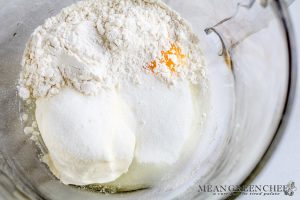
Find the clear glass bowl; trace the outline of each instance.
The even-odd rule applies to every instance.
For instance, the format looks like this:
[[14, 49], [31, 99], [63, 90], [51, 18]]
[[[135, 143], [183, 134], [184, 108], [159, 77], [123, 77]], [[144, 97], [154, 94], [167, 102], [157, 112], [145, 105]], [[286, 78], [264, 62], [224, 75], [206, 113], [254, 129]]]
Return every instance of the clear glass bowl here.
[[[295, 88], [296, 75], [294, 43], [286, 2], [278, 0], [271, 1], [205, 0], [166, 0], [165, 2], [189, 22], [200, 39], [206, 59], [208, 70], [208, 76], [212, 78], [211, 86], [213, 99], [212, 114], [213, 126], [208, 131], [207, 141], [211, 142], [209, 154], [198, 161], [201, 169], [196, 170], [190, 169], [190, 176], [177, 184], [176, 180], [166, 185], [143, 190], [119, 194], [105, 195], [100, 193], [81, 190], [62, 184], [51, 174], [46, 165], [40, 162], [36, 145], [23, 132], [23, 126], [20, 119], [20, 100], [17, 95], [16, 85], [21, 68], [20, 63], [25, 45], [30, 35], [37, 26], [43, 24], [45, 19], [56, 14], [64, 7], [76, 2], [76, 0], [12, 0], [0, 2], [0, 70], [0, 167], [0, 198], [9, 199], [51, 199], [55, 200], [66, 199], [84, 199], [88, 200], [97, 199], [193, 199], [222, 198], [208, 193], [202, 193], [198, 191], [199, 185], [210, 184], [220, 185], [225, 184], [235, 185], [242, 184], [253, 171], [266, 153], [276, 134], [279, 138], [284, 131], [284, 124], [288, 119], [289, 108], [291, 109]], [[173, 179], [182, 179], [182, 173]], [[196, 153], [201, 153], [201, 143]]]

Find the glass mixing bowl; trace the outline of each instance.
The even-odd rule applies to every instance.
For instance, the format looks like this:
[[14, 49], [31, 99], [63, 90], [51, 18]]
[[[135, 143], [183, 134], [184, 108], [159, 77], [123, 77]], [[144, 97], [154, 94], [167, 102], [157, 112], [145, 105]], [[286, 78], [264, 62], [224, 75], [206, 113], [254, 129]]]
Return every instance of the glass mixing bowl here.
[[[23, 131], [23, 126], [20, 119], [20, 100], [17, 94], [17, 82], [21, 68], [20, 63], [25, 44], [33, 30], [47, 18], [56, 14], [64, 7], [76, 2], [76, 0], [13, 0], [0, 2], [0, 81], [0, 198], [9, 199], [50, 199], [57, 200], [70, 199], [74, 200], [113, 199], [210, 199], [217, 199], [222, 197], [199, 191], [199, 185], [209, 184], [216, 185], [235, 185], [242, 184], [265, 155], [276, 135], [280, 138], [291, 107], [295, 89], [296, 74], [295, 62], [294, 41], [286, 5], [292, 1], [270, 0], [166, 0], [165, 3], [175, 10], [189, 22], [200, 39], [208, 68], [208, 75], [211, 79], [212, 110], [211, 120], [215, 122], [207, 131], [205, 140], [211, 144], [207, 152], [211, 152], [198, 161], [198, 168], [190, 168], [188, 177], [180, 173], [168, 184], [143, 190], [110, 195], [79, 189], [62, 184], [51, 174], [46, 165], [41, 162], [38, 157], [39, 150], [36, 146]], [[196, 153], [203, 151], [200, 143]]]

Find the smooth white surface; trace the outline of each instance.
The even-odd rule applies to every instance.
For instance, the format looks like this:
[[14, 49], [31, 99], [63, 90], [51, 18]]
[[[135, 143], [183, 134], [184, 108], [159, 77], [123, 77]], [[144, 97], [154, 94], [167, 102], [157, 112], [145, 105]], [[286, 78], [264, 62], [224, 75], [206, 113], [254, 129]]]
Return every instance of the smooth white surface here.
[[[269, 196], [265, 197], [261, 196], [252, 196], [248, 195], [239, 197], [238, 200], [246, 200], [265, 199], [280, 200], [284, 199], [291, 200], [296, 199], [294, 200], [300, 199], [300, 162], [299, 158], [300, 146], [300, 135], [299, 133], [300, 125], [299, 121], [300, 117], [300, 85], [298, 81], [297, 86], [297, 92], [295, 102], [289, 123], [285, 132], [280, 142], [268, 162], [260, 173], [251, 184], [260, 185], [265, 185], [269, 184], [273, 185], [277, 184], [284, 185], [293, 180], [296, 184], [297, 190], [293, 197], [283, 195], [278, 196]], [[294, 27], [295, 34], [297, 43], [297, 48], [300, 49], [300, 0], [296, 0], [290, 7], [290, 12]], [[300, 77], [300, 69], [298, 72], [298, 77]], [[300, 58], [300, 54], [298, 50], [298, 58]], [[298, 65], [299, 67], [299, 60]]]
[[135, 134], [136, 126], [134, 117], [129, 108], [119, 95], [114, 91], [103, 92], [96, 96], [86, 96], [70, 88], [64, 88], [58, 95], [51, 97], [38, 99], [36, 103], [36, 118], [43, 139], [49, 151], [49, 156], [52, 160], [47, 162], [50, 169], [63, 183], [68, 184], [84, 185], [96, 183], [104, 183], [113, 181], [128, 171], [134, 157], [135, 145]]

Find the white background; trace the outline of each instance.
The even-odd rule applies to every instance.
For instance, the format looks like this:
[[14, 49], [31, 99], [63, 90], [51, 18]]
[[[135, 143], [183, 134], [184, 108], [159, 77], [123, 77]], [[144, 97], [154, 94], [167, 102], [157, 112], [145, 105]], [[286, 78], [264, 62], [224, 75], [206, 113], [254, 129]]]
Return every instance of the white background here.
[[[268, 184], [274, 185], [275, 184], [279, 184], [281, 185], [286, 184], [290, 181], [294, 181], [298, 189], [292, 197], [283, 195], [277, 196], [262, 197], [260, 196], [242, 196], [237, 199], [242, 200], [253, 200], [257, 199], [259, 200], [263, 199], [282, 200], [300, 200], [300, 131], [299, 133], [300, 127], [300, 81], [298, 81], [297, 86], [297, 92], [295, 101], [294, 106], [292, 112], [291, 119], [288, 124], [286, 131], [283, 136], [271, 157], [265, 166], [259, 174], [254, 180], [251, 184], [263, 185]], [[296, 39], [298, 51], [297, 55], [299, 61], [300, 59], [300, 0], [296, 0], [289, 8], [294, 28]], [[300, 69], [298, 68], [298, 79], [300, 79]], [[298, 65], [300, 67], [300, 62], [298, 61]]]

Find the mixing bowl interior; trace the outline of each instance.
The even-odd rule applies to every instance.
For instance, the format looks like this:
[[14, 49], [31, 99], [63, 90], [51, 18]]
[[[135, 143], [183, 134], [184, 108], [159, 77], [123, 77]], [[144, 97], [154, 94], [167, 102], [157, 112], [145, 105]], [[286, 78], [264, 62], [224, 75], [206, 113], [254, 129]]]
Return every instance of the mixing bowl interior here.
[[[236, 185], [242, 183], [259, 161], [269, 145], [279, 125], [287, 100], [287, 94], [290, 78], [290, 68], [287, 30], [283, 22], [287, 19], [277, 17], [283, 15], [279, 8], [283, 8], [281, 1], [273, 1], [264, 9], [272, 18], [263, 29], [254, 33], [230, 49], [231, 62], [232, 66], [228, 66], [228, 62], [219, 54], [222, 49], [222, 44], [218, 35], [213, 33], [207, 35], [204, 30], [215, 25], [222, 20], [236, 12], [239, 0], [212, 0], [208, 1], [198, 0], [165, 0], [164, 2], [176, 11], [191, 24], [192, 28], [199, 38], [206, 61], [210, 83], [211, 106], [207, 122], [202, 134], [203, 138], [195, 153], [197, 159], [192, 160], [185, 170], [168, 182], [158, 186], [144, 190], [108, 195], [64, 185], [52, 175], [46, 165], [41, 162], [39, 158], [40, 150], [23, 131], [24, 126], [21, 122], [20, 115], [23, 111], [23, 105], [17, 94], [17, 83], [21, 68], [20, 63], [27, 40], [35, 28], [43, 23], [45, 19], [56, 14], [63, 8], [78, 1], [75, 0], [34, 0], [30, 1], [22, 0], [13, 0], [5, 2], [0, 0], [0, 25], [5, 28], [0, 31], [0, 103], [1, 107], [0, 118], [0, 172], [0, 197], [18, 199], [84, 199], [154, 199], [164, 199], [179, 198], [183, 199], [204, 198], [221, 198], [207, 193], [201, 193], [197, 190], [199, 185], [210, 184], [225, 184]], [[230, 29], [232, 33], [239, 32], [242, 27], [243, 21]], [[208, 153], [200, 159], [197, 155], [202, 155], [203, 151]], [[211, 144], [208, 149], [204, 144]]]

